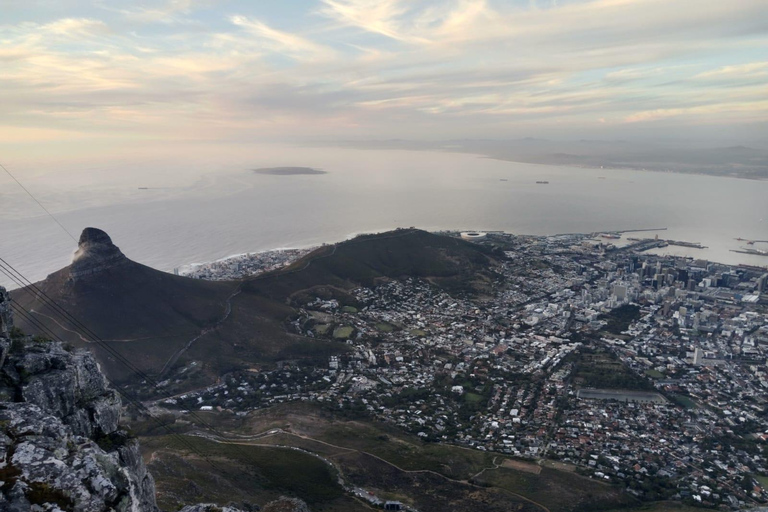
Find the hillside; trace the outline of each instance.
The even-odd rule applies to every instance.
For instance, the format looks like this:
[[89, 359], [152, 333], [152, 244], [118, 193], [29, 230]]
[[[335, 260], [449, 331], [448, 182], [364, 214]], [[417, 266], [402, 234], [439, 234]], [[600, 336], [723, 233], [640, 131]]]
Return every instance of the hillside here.
[[[131, 360], [134, 365], [157, 378], [167, 378], [172, 370], [194, 361], [203, 362], [185, 370], [185, 380], [209, 381], [227, 370], [289, 359], [320, 361], [347, 348], [345, 344], [311, 339], [289, 333], [285, 326], [304, 300], [318, 296], [345, 297], [347, 291], [361, 285], [369, 286], [381, 279], [417, 276], [456, 291], [471, 291], [495, 257], [486, 249], [470, 243], [413, 229], [364, 236], [335, 245], [322, 247], [288, 268], [241, 282], [212, 282], [176, 276], [149, 268], [126, 258], [103, 231], [88, 227], [82, 234], [73, 263], [34, 285], [48, 297], [76, 317], [110, 347]], [[31, 286], [13, 292], [13, 298], [59, 337], [76, 345], [91, 347], [109, 376], [120, 381], [135, 381], [135, 376], [97, 344], [89, 343], [55, 312]], [[20, 328], [35, 334], [36, 327], [19, 320]]]
[[[256, 510], [290, 512], [307, 512], [307, 505], [301, 500], [284, 496], [280, 492], [262, 493], [259, 497], [263, 506], [241, 501], [243, 507], [205, 504], [187, 505], [199, 501], [191, 499], [175, 503], [172, 508], [157, 507], [155, 482], [145, 465], [139, 441], [123, 428], [121, 393], [110, 387], [92, 355], [87, 350], [75, 350], [59, 342], [23, 336], [13, 329], [14, 321], [5, 289], [0, 286], [0, 510], [9, 512], [64, 511], [94, 512], [179, 510], [183, 512], [242, 512]], [[308, 455], [300, 454], [297, 464], [290, 450], [273, 451], [279, 460], [285, 456], [282, 476], [285, 481], [301, 467], [304, 475], [307, 463], [315, 463], [317, 475], [326, 476], [330, 493], [343, 500], [343, 493], [325, 465]], [[178, 436], [168, 436], [184, 447], [187, 443]], [[219, 468], [208, 461], [206, 469]]]
[[[103, 231], [87, 228], [82, 234], [73, 264], [54, 273], [35, 285], [12, 292], [12, 298], [32, 314], [59, 338], [80, 347], [87, 346], [93, 350], [111, 378], [121, 379], [130, 375], [123, 366], [107, 355], [103, 348], [86, 340], [45, 301], [41, 299], [38, 290], [79, 320], [108, 345], [127, 357], [142, 370], [159, 373], [163, 363], [203, 329], [212, 326], [226, 314], [228, 297], [237, 289], [238, 283], [196, 281], [158, 271], [127, 259]], [[19, 318], [16, 323], [26, 332], [37, 333], [36, 328]]]

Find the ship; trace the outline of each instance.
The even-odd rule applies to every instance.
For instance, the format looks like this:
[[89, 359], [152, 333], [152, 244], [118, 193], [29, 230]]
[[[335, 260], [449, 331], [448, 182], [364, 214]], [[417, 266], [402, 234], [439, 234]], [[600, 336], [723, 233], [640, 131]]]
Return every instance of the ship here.
[[536, 181], [536, 184], [549, 184], [549, 181]]
[[622, 236], [615, 234], [605, 233], [600, 235], [602, 238], [611, 239], [620, 239], [621, 237]]

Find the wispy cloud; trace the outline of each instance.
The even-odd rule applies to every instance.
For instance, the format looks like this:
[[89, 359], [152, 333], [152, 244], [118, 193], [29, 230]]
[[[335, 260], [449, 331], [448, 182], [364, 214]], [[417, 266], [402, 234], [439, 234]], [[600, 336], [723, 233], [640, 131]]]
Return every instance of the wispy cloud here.
[[102, 1], [98, 4], [102, 9], [109, 10], [119, 13], [126, 19], [135, 23], [155, 23], [172, 24], [190, 22], [188, 16], [199, 8], [206, 7], [212, 4], [213, 0], [161, 0], [147, 5], [136, 5], [132, 2], [126, 8], [115, 7], [112, 2]]
[[719, 79], [723, 78], [730, 79], [742, 79], [760, 77], [768, 77], [768, 61], [763, 61], [737, 65], [731, 65], [700, 73], [692, 77], [695, 79]]
[[403, 20], [411, 12], [406, 1], [402, 0], [322, 0], [324, 7], [319, 11], [326, 16], [337, 21], [340, 25], [354, 27], [399, 41], [416, 42], [428, 42], [425, 38], [412, 34], [408, 27], [404, 25]]
[[300, 59], [330, 59], [336, 54], [329, 48], [293, 33], [279, 30], [271, 27], [261, 21], [240, 15], [230, 17], [231, 22], [235, 25], [242, 28], [260, 40], [262, 46], [266, 49], [292, 57]]
[[26, 133], [105, 132], [205, 137], [205, 127], [216, 126], [207, 136], [224, 138], [241, 131], [311, 137], [386, 137], [425, 133], [436, 136], [518, 136], [555, 126], [578, 133], [652, 124], [654, 133], [700, 124], [768, 122], [765, 104], [768, 64], [754, 56], [768, 49], [768, 23], [765, 0], [741, 0], [735, 5], [716, 0], [586, 0], [575, 2], [506, 2], [490, 0], [320, 0], [301, 11], [284, 6], [277, 10], [260, 9], [258, 4], [218, 4], [213, 0], [159, 0], [141, 4], [113, 2], [53, 20], [31, 11], [28, 18], [0, 26], [1, 94], [0, 112], [6, 125], [25, 126]]

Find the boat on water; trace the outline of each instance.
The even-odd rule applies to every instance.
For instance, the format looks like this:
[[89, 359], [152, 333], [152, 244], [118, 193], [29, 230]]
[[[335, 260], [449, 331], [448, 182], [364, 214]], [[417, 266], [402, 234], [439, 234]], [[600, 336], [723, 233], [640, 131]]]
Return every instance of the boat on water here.
[[536, 181], [536, 184], [549, 184], [549, 181]]
[[611, 239], [620, 239], [621, 237], [622, 236], [615, 234], [605, 233], [600, 235], [602, 238]]

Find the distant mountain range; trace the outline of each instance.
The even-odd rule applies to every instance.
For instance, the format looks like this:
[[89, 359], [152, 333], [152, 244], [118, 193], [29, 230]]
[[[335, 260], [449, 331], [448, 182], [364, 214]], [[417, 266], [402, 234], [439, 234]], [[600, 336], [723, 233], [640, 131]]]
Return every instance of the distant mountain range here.
[[[469, 290], [483, 269], [495, 263], [495, 255], [483, 247], [453, 238], [411, 229], [358, 237], [352, 240], [320, 248], [285, 269], [242, 281], [229, 282], [197, 280], [165, 273], [130, 260], [114, 245], [106, 232], [88, 227], [82, 233], [73, 263], [32, 286], [13, 291], [12, 297], [62, 340], [92, 349], [107, 375], [118, 382], [139, 383], [142, 379], [112, 356], [105, 347], [115, 350], [140, 370], [158, 380], [172, 379], [178, 389], [209, 383], [226, 371], [294, 359], [320, 362], [347, 349], [348, 345], [337, 341], [314, 339], [290, 332], [290, 320], [296, 316], [301, 305], [317, 297], [337, 299], [342, 304], [355, 302], [348, 291], [361, 285], [372, 285], [379, 280], [408, 276], [423, 277], [447, 288]], [[48, 301], [54, 302], [76, 318], [102, 340], [103, 344], [93, 343], [91, 337], [60, 316]], [[25, 332], [36, 333], [36, 327], [19, 319], [17, 323]]]
[[764, 143], [751, 147], [741, 145], [727, 146], [709, 145], [700, 142], [680, 141], [665, 141], [633, 142], [622, 140], [591, 140], [561, 141], [531, 138], [510, 140], [468, 139], [433, 141], [384, 140], [378, 141], [341, 141], [336, 144], [345, 147], [461, 152], [477, 154], [500, 160], [528, 163], [578, 167], [627, 169], [725, 176], [749, 179], [768, 179], [768, 147]]

